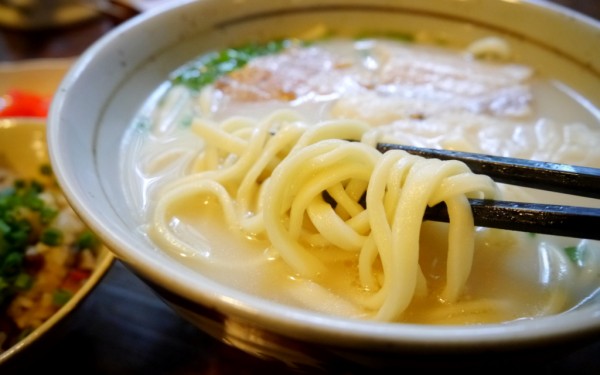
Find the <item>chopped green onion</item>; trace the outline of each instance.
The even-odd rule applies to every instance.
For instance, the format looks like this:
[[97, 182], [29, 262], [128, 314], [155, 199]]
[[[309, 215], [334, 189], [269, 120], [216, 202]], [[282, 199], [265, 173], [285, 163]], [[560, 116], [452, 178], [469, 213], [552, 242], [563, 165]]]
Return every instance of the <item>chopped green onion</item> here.
[[70, 291], [62, 289], [59, 289], [54, 292], [53, 297], [53, 304], [57, 306], [62, 306], [68, 302], [73, 295]]
[[[57, 185], [52, 185], [52, 189], [46, 193], [46, 187], [50, 180], [45, 178], [39, 181], [35, 180], [18, 179], [13, 182], [12, 186], [0, 188], [0, 306], [5, 307], [20, 293], [30, 289], [36, 281], [37, 274], [31, 272], [44, 266], [47, 257], [42, 254], [36, 255], [32, 250], [32, 256], [26, 255], [30, 249], [36, 251], [36, 245], [42, 243], [51, 246], [61, 245], [65, 240], [65, 233], [59, 229], [51, 226], [59, 213], [59, 208], [53, 205], [54, 199], [47, 198], [55, 198]], [[73, 295], [74, 291], [60, 289], [52, 292], [52, 302], [56, 307], [60, 307], [70, 300]], [[80, 236], [78, 241], [68, 245], [75, 247], [80, 246], [93, 247], [100, 243], [91, 233], [84, 232]], [[42, 176], [52, 176], [52, 171], [49, 165], [41, 165], [39, 170]], [[19, 331], [18, 341], [29, 334], [34, 328], [26, 328]], [[72, 266], [69, 258], [65, 267]], [[49, 249], [53, 251], [58, 249]]]
[[58, 215], [58, 211], [54, 209], [46, 207], [44, 207], [39, 210], [40, 217], [40, 221], [44, 224], [48, 224]]
[[251, 60], [256, 57], [278, 53], [291, 45], [291, 40], [277, 40], [262, 44], [252, 43], [236, 48], [231, 48], [220, 51], [207, 54], [202, 56], [193, 62], [176, 71], [172, 79], [172, 83], [184, 85], [193, 90], [199, 90], [203, 87], [213, 82], [220, 77], [243, 67]]
[[21, 189], [25, 188], [27, 184], [25, 180], [21, 179], [17, 179], [16, 181], [15, 179], [14, 185], [16, 189]]
[[86, 249], [95, 250], [99, 246], [100, 242], [94, 233], [88, 230], [86, 230], [80, 234], [76, 242], [77, 249], [81, 250]]
[[40, 166], [40, 173], [45, 176], [52, 176], [53, 174], [51, 166], [48, 164], [44, 164]]
[[[34, 245], [41, 239], [49, 245], [57, 245], [62, 241], [63, 233], [55, 229], [47, 229], [47, 225], [58, 215], [58, 210], [47, 203], [40, 195], [45, 191], [45, 187], [41, 182], [34, 180], [16, 179], [11, 187], [1, 189], [0, 196], [0, 304], [11, 298], [17, 292], [30, 286], [32, 279], [24, 270], [25, 264], [25, 253], [28, 247]], [[48, 173], [48, 167], [41, 167]]]
[[28, 274], [24, 272], [21, 272], [16, 278], [13, 284], [14, 284], [15, 288], [22, 290], [25, 290], [30, 289], [33, 284], [33, 278]]
[[0, 218], [0, 234], [4, 235], [10, 232], [11, 228], [9, 224], [7, 222]]
[[0, 264], [0, 274], [5, 276], [12, 277], [19, 274], [23, 261], [23, 254], [16, 252], [11, 252], [5, 257]]
[[49, 246], [57, 246], [61, 244], [63, 240], [63, 232], [58, 229], [54, 228], [46, 228], [42, 233], [40, 239], [41, 242]]
[[565, 253], [574, 264], [581, 265], [583, 264], [582, 254], [582, 250], [580, 247], [576, 246], [570, 246], [564, 248]]

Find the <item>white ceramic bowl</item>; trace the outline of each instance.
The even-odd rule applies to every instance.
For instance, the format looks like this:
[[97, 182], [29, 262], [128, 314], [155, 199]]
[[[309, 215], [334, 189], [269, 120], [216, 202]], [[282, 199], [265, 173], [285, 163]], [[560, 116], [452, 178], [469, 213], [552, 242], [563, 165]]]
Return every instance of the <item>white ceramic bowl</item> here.
[[227, 46], [250, 34], [263, 39], [299, 34], [321, 24], [348, 31], [379, 30], [428, 33], [433, 37], [463, 44], [491, 33], [507, 37], [524, 61], [545, 61], [545, 70], [575, 87], [596, 107], [600, 107], [600, 56], [597, 52], [600, 28], [597, 22], [541, 1], [451, 0], [306, 0], [272, 1], [205, 0], [183, 2], [167, 7], [149, 11], [119, 27], [91, 47], [75, 64], [62, 83], [53, 103], [49, 124], [49, 142], [52, 162], [60, 182], [73, 206], [119, 258], [156, 290], [178, 313], [215, 337], [250, 353], [300, 366], [321, 367], [350, 365], [389, 366], [446, 361], [506, 359], [507, 353], [519, 358], [535, 358], [537, 354], [548, 356], [553, 348], [584, 343], [600, 334], [600, 306], [595, 304], [571, 313], [512, 323], [470, 326], [431, 326], [404, 324], [388, 324], [335, 318], [288, 307], [231, 289], [189, 269], [152, 246], [137, 232], [132, 213], [128, 211], [118, 172], [119, 148], [124, 132], [147, 97], [176, 68], [210, 48]]

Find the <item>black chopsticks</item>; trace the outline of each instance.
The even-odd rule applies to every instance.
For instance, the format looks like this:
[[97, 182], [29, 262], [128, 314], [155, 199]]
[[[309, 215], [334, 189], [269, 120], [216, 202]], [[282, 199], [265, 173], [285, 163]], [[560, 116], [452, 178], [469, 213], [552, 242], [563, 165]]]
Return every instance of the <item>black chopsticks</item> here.
[[[497, 182], [574, 195], [595, 198], [600, 198], [600, 169], [587, 167], [503, 157], [447, 150], [424, 148], [386, 143], [379, 143], [376, 148], [382, 152], [398, 149], [427, 158], [437, 158], [441, 160], [455, 159], [464, 162], [475, 173], [488, 175]], [[600, 208], [487, 200], [469, 199], [476, 226], [480, 226], [519, 231], [600, 240]], [[445, 205], [441, 203], [426, 210], [424, 220], [448, 222], [448, 215]]]
[[377, 144], [377, 149], [382, 152], [394, 149], [398, 149], [427, 158], [437, 158], [441, 160], [448, 160], [452, 159], [459, 160], [467, 164], [474, 173], [487, 175], [498, 182], [532, 188], [600, 199], [600, 169], [578, 166], [514, 158], [502, 157], [474, 153], [437, 149], [425, 148], [385, 143]]
[[[584, 207], [527, 203], [502, 201], [470, 199], [469, 201], [473, 212], [474, 222], [477, 226], [544, 234], [600, 240], [600, 209]], [[448, 214], [445, 204], [441, 203], [435, 206], [426, 208], [424, 219], [433, 221], [448, 222]]]

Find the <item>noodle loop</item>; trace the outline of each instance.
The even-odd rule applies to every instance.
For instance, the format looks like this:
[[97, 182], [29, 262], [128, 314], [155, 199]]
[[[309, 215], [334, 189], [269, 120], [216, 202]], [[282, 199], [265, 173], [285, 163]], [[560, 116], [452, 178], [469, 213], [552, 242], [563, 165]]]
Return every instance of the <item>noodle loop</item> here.
[[220, 124], [198, 119], [193, 125], [194, 133], [203, 139], [205, 146], [193, 165], [193, 173], [178, 179], [165, 187], [155, 208], [152, 235], [163, 246], [174, 247], [185, 253], [194, 253], [193, 245], [185, 243], [173, 233], [171, 207], [186, 200], [212, 196], [217, 198], [229, 227], [248, 235], [267, 239], [280, 258], [299, 276], [318, 281], [328, 268], [314, 248], [334, 248], [356, 254], [357, 279], [369, 294], [359, 302], [373, 311], [376, 319], [387, 321], [397, 320], [416, 295], [428, 294], [427, 280], [419, 264], [419, 240], [425, 207], [445, 201], [450, 216], [446, 278], [446, 286], [440, 297], [447, 301], [457, 301], [470, 273], [474, 247], [474, 224], [467, 197], [492, 198], [498, 193], [494, 184], [488, 177], [473, 174], [464, 163], [420, 158], [397, 150], [382, 154], [372, 145], [377, 138], [376, 130], [359, 121], [331, 121], [308, 125], [293, 111], [278, 111], [258, 123], [244, 118], [231, 118]]

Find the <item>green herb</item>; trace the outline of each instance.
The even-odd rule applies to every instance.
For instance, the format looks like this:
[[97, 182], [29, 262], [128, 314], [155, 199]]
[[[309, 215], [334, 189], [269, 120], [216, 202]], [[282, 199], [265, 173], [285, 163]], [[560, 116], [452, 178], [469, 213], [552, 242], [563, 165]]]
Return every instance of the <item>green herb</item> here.
[[88, 249], [93, 250], [97, 249], [100, 244], [100, 242], [96, 235], [92, 231], [86, 230], [80, 234], [76, 241], [76, 248], [79, 250]]
[[53, 304], [57, 306], [62, 306], [68, 302], [72, 296], [73, 295], [70, 291], [62, 289], [59, 289], [54, 292], [53, 297]]
[[582, 265], [583, 261], [582, 256], [583, 249], [577, 246], [568, 246], [570, 247], [565, 247], [564, 250], [566, 254], [573, 263], [578, 265]]
[[42, 231], [40, 238], [40, 241], [44, 244], [48, 245], [49, 246], [58, 246], [62, 244], [63, 240], [63, 232], [55, 228], [47, 228]]
[[220, 77], [243, 67], [251, 60], [260, 56], [275, 54], [289, 47], [293, 43], [289, 40], [277, 40], [262, 44], [252, 43], [236, 48], [230, 48], [217, 52], [210, 53], [202, 56], [198, 59], [178, 70], [171, 79], [173, 83], [184, 85], [193, 90], [199, 90], [203, 87], [213, 82]]
[[58, 213], [56, 209], [50, 206], [39, 196], [44, 190], [44, 185], [35, 180], [27, 180], [19, 179], [14, 182], [13, 186], [0, 190], [0, 305], [10, 298], [19, 290], [27, 286], [28, 282], [24, 275], [25, 252], [28, 247], [35, 244], [41, 238], [49, 244], [58, 244], [62, 239], [62, 233], [55, 229], [44, 229], [55, 218]]
[[51, 166], [48, 164], [44, 164], [40, 166], [40, 173], [45, 176], [53, 176], [53, 174]]
[[20, 273], [23, 262], [23, 254], [18, 252], [12, 252], [8, 254], [3, 258], [0, 264], [0, 272], [4, 277], [11, 278], [16, 277]]
[[13, 284], [15, 288], [22, 290], [26, 290], [30, 288], [32, 286], [33, 282], [33, 278], [28, 274], [24, 272], [21, 272], [15, 279]]
[[13, 282], [8, 280], [4, 277], [0, 276], [0, 306], [2, 306], [4, 301], [14, 293], [12, 288]]

